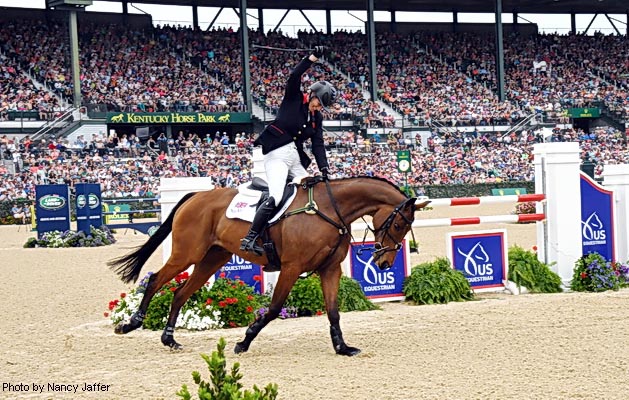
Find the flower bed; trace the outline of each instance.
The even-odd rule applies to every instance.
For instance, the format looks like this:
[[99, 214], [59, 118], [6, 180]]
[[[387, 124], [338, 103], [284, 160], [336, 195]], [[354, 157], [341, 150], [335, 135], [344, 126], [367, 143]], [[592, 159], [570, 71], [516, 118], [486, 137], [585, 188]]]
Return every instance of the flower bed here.
[[114, 244], [116, 240], [109, 229], [105, 225], [100, 228], [90, 227], [90, 234], [86, 234], [82, 231], [74, 231], [68, 230], [63, 232], [59, 231], [53, 231], [44, 233], [40, 239], [33, 237], [29, 238], [23, 247], [26, 248], [34, 248], [38, 247], [53, 248], [84, 247], [96, 247]]

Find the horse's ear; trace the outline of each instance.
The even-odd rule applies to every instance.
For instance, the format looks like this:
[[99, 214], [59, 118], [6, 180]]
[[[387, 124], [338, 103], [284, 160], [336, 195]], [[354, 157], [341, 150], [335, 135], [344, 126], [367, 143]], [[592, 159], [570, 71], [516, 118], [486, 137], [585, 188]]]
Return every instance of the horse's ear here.
[[414, 198], [409, 198], [405, 203], [403, 208], [407, 208], [412, 206], [416, 204], [415, 203], [417, 199], [416, 197], [412, 197]]
[[415, 209], [418, 210], [422, 209], [428, 205], [428, 204], [432, 202], [429, 200], [425, 201], [424, 201], [416, 205]]

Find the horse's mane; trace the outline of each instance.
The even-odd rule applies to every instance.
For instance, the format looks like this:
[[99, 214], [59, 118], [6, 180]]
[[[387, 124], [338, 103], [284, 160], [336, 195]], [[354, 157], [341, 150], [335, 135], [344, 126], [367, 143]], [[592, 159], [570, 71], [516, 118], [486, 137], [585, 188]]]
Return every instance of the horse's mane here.
[[409, 198], [409, 196], [397, 186], [393, 183], [387, 179], [373, 176], [362, 175], [358, 175], [358, 176], [347, 177], [335, 179], [332, 181], [343, 181], [357, 179], [365, 179], [374, 180], [386, 183], [397, 190], [399, 192], [406, 198]]

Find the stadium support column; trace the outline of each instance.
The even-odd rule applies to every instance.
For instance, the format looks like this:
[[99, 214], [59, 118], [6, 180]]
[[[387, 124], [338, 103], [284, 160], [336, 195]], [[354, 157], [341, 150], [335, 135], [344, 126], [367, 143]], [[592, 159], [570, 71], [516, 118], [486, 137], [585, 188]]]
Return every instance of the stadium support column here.
[[496, 61], [497, 90], [498, 97], [500, 102], [504, 102], [505, 98], [504, 65], [503, 36], [502, 17], [502, 0], [496, 0], [495, 20], [496, 32], [496, 53], [495, 57]]
[[250, 77], [249, 52], [247, 18], [247, 4], [246, 0], [240, 0], [240, 21], [241, 41], [242, 55], [243, 85], [242, 92], [243, 100], [247, 108], [247, 112], [252, 113], [252, 100], [250, 95], [251, 91], [251, 81]]
[[570, 15], [571, 21], [571, 33], [574, 35], [576, 35], [577, 32], [576, 27], [576, 15], [575, 13], [571, 13]]
[[390, 20], [391, 18], [390, 27], [390, 31], [393, 33], [397, 33], [396, 13], [396, 12], [393, 8], [391, 11], [390, 9]]
[[452, 31], [456, 33], [458, 30], [458, 11], [454, 10], [452, 14], [453, 18], [452, 29]]
[[332, 34], [331, 15], [331, 11], [330, 9], [326, 9], [325, 11], [326, 21], [326, 32], [329, 36], [330, 35]]
[[370, 80], [369, 92], [371, 96], [371, 100], [375, 102], [378, 100], [377, 95], [377, 66], [376, 59], [375, 36], [374, 9], [374, 0], [367, 0], [367, 27], [369, 51]]
[[69, 13], [70, 46], [71, 54], [72, 75], [73, 93], [73, 106], [78, 108], [81, 104], [81, 90], [79, 62], [78, 40], [77, 19], [77, 12], [72, 9]]
[[259, 33], [263, 34], [265, 33], [264, 28], [264, 12], [263, 8], [258, 8], [258, 27]]
[[192, 8], [192, 12], [193, 24], [192, 28], [196, 31], [199, 27], [198, 11], [198, 7], [196, 3], [193, 3]]

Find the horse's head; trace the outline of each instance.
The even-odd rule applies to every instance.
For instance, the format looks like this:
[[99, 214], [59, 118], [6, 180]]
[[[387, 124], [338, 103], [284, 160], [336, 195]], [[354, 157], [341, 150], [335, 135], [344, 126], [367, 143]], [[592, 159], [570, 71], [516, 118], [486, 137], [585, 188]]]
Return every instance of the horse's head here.
[[[415, 202], [417, 198], [411, 198], [405, 200], [394, 208], [384, 207], [379, 210], [373, 215], [374, 233], [374, 263], [381, 269], [386, 269], [392, 266], [398, 251], [402, 246], [402, 242], [405, 236], [411, 229], [416, 208]], [[426, 205], [428, 203], [421, 203], [420, 208]]]

